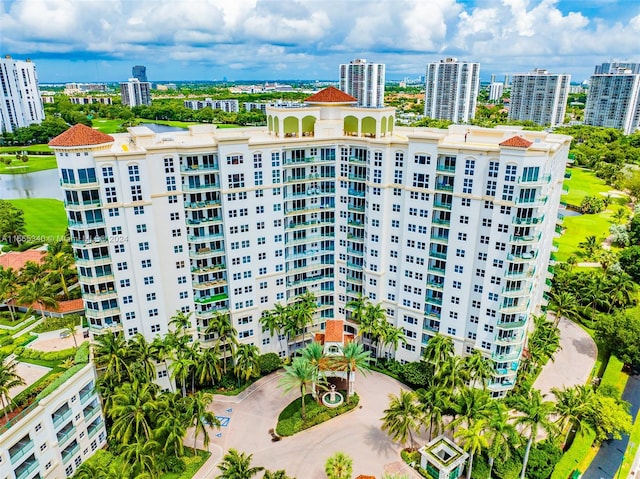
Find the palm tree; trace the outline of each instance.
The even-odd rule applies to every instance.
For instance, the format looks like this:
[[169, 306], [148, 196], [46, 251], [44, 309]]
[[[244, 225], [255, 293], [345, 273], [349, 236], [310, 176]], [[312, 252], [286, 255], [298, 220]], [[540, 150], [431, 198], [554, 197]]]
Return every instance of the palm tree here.
[[162, 446], [163, 453], [170, 453], [178, 457], [184, 456], [184, 440], [187, 428], [186, 414], [181, 410], [179, 400], [181, 396], [175, 393], [165, 393], [159, 399], [161, 402], [161, 408], [164, 412], [159, 415], [157, 427], [154, 431], [155, 438]]
[[143, 334], [137, 333], [127, 343], [129, 355], [132, 359], [131, 364], [131, 372], [133, 377], [143, 382], [153, 381], [155, 379], [156, 371], [154, 362], [156, 357], [152, 343], [147, 342]]
[[365, 351], [361, 343], [349, 342], [343, 349], [341, 356], [338, 356], [333, 360], [336, 370], [341, 371], [346, 371], [347, 375], [347, 385], [348, 391], [347, 398], [347, 402], [350, 402], [351, 395], [353, 394], [351, 383], [351, 377], [353, 373], [358, 372], [364, 375], [371, 370], [371, 355], [370, 351]]
[[584, 250], [586, 258], [593, 258], [596, 252], [600, 247], [599, 241], [595, 235], [588, 235], [583, 242], [578, 243], [578, 247]]
[[456, 355], [448, 357], [442, 365], [434, 375], [444, 386], [449, 388], [452, 393], [461, 388], [469, 381], [469, 370], [465, 369], [465, 360], [461, 357]]
[[270, 315], [274, 316], [274, 321], [277, 326], [277, 331], [280, 336], [283, 333], [288, 336], [289, 332], [289, 328], [287, 326], [293, 322], [289, 320], [290, 313], [289, 308], [277, 302], [274, 306], [273, 310], [270, 311]]
[[495, 372], [493, 364], [490, 360], [483, 356], [482, 352], [476, 349], [474, 349], [471, 355], [464, 357], [464, 364], [465, 368], [469, 373], [470, 385], [481, 384], [484, 390], [487, 386], [488, 380], [492, 377]]
[[203, 437], [203, 445], [205, 449], [208, 449], [210, 438], [207, 430], [207, 426], [216, 427], [220, 428], [220, 423], [213, 413], [207, 409], [210, 404], [213, 400], [213, 395], [202, 391], [198, 391], [187, 399], [187, 404], [186, 415], [189, 420], [189, 424], [195, 428], [194, 435], [194, 450], [196, 446], [197, 437], [202, 433]]
[[170, 319], [168, 324], [172, 327], [174, 332], [180, 335], [184, 334], [185, 330], [191, 328], [192, 324], [192, 318], [193, 312], [184, 313], [184, 312], [180, 310], [176, 310], [176, 312]]
[[612, 219], [614, 220], [615, 224], [620, 224], [624, 222], [628, 216], [628, 213], [626, 208], [625, 207], [621, 207], [613, 214]]
[[438, 435], [444, 430], [444, 417], [450, 409], [450, 391], [437, 381], [433, 381], [427, 388], [417, 390], [416, 393], [419, 404], [425, 423], [428, 423], [429, 429], [429, 440]]
[[265, 469], [262, 467], [255, 467], [251, 466], [252, 454], [247, 455], [232, 448], [223, 457], [218, 466], [222, 474], [218, 475], [216, 479], [250, 479], [256, 476], [260, 472]]
[[158, 387], [155, 383], [143, 383], [134, 379], [133, 382], [125, 382], [114, 392], [111, 399], [112, 407], [106, 412], [113, 421], [111, 432], [117, 440], [124, 445], [129, 444], [133, 438], [141, 438], [149, 440], [153, 437], [153, 430], [155, 417], [160, 411], [160, 405], [156, 398]]
[[421, 410], [416, 401], [415, 393], [401, 389], [399, 396], [389, 395], [390, 403], [388, 408], [383, 411], [384, 415], [382, 419], [382, 430], [387, 432], [392, 439], [400, 442], [404, 446], [409, 438], [411, 449], [415, 449], [415, 445], [413, 432], [419, 430], [419, 422], [421, 415]]
[[360, 323], [364, 317], [368, 301], [368, 298], [361, 293], [358, 293], [357, 297], [351, 300], [346, 304], [346, 308], [350, 310], [351, 314], [350, 319], [357, 323]]
[[[167, 360], [171, 358], [173, 350], [173, 337], [170, 332], [162, 337], [157, 335], [153, 340], [150, 346], [153, 360], [162, 361], [168, 374], [169, 368]], [[169, 381], [170, 390], [173, 392], [173, 385], [171, 381]]]
[[[381, 304], [377, 304], [367, 303], [363, 317], [360, 321], [358, 335], [360, 336], [365, 335], [369, 335], [372, 341], [377, 343], [385, 328], [388, 324], [386, 318], [386, 313]], [[379, 357], [378, 348], [377, 348], [374, 354]]]
[[312, 325], [315, 312], [317, 308], [317, 301], [313, 293], [308, 291], [296, 298], [296, 302], [291, 305], [291, 315], [294, 319], [297, 331], [302, 331], [303, 343], [305, 342], [306, 329], [308, 325]]
[[317, 383], [321, 379], [315, 366], [305, 359], [301, 357], [297, 357], [293, 361], [291, 365], [285, 365], [284, 370], [285, 374], [281, 379], [279, 385], [286, 393], [295, 388], [299, 388], [301, 397], [301, 417], [306, 420], [305, 398], [307, 389], [307, 385]]
[[628, 274], [621, 272], [607, 276], [606, 288], [606, 294], [609, 298], [610, 304], [609, 313], [611, 313], [613, 308], [623, 308], [636, 303], [637, 285]]
[[[331, 358], [327, 357], [324, 352], [324, 348], [320, 343], [312, 342], [301, 350], [301, 357], [310, 363], [315, 369], [315, 374], [319, 376], [321, 372], [330, 369], [333, 365]], [[314, 382], [312, 385], [312, 394], [314, 398], [317, 397], [317, 386]]]
[[69, 292], [65, 276], [74, 264], [73, 258], [68, 254], [64, 252], [59, 252], [52, 255], [47, 254], [45, 265], [52, 273], [56, 273], [62, 287], [65, 299], [69, 299]]
[[121, 448], [121, 454], [123, 458], [127, 463], [132, 465], [137, 478], [146, 473], [150, 477], [156, 477], [158, 472], [155, 462], [156, 451], [160, 449], [157, 441], [146, 439], [142, 437], [137, 437], [135, 442], [131, 443], [123, 444]]
[[266, 470], [265, 471], [262, 479], [293, 479], [288, 476], [287, 475], [285, 470], [270, 471]]
[[5, 362], [5, 358], [0, 359], [0, 360], [0, 399], [4, 412], [5, 420], [8, 420], [8, 410], [11, 400], [9, 393], [10, 389], [26, 384], [23, 380], [16, 372], [17, 363], [13, 361]]
[[[208, 335], [215, 334], [218, 338], [216, 344], [220, 352], [224, 352], [223, 373], [227, 374], [227, 361], [229, 356], [233, 356], [234, 350], [237, 343], [237, 332], [232, 323], [229, 314], [216, 311], [213, 316], [209, 320], [209, 324], [204, 333]], [[227, 347], [228, 349], [229, 355], [227, 353]]]
[[390, 346], [391, 351], [395, 351], [400, 343], [406, 344], [407, 342], [403, 328], [393, 326], [389, 323], [385, 321], [382, 329], [380, 338], [381, 344], [381, 350], [388, 346]]
[[488, 477], [492, 477], [491, 474], [495, 459], [499, 457], [505, 460], [509, 459], [514, 445], [518, 445], [521, 441], [519, 433], [511, 422], [508, 408], [503, 402], [495, 401], [490, 402], [490, 412], [489, 419], [487, 423], [487, 438], [489, 442], [488, 457], [489, 455], [489, 473]]
[[172, 362], [169, 367], [171, 379], [173, 380], [177, 380], [181, 383], [182, 396], [186, 398], [186, 385], [190, 374], [191, 368], [194, 364], [192, 360], [184, 352], [180, 352], [176, 358]]
[[541, 428], [545, 431], [550, 434], [554, 433], [556, 429], [554, 424], [549, 418], [556, 410], [554, 402], [544, 400], [539, 390], [531, 389], [521, 395], [515, 397], [515, 409], [521, 413], [515, 420], [516, 425], [521, 425], [523, 437], [527, 430], [529, 433], [520, 478], [524, 479], [527, 465], [532, 444], [538, 433]]
[[216, 381], [220, 381], [222, 377], [222, 362], [217, 347], [203, 349], [202, 353], [196, 366], [196, 373], [200, 384], [210, 383], [213, 387]]
[[262, 313], [260, 320], [260, 323], [262, 327], [264, 332], [268, 331], [271, 338], [275, 335], [280, 335], [283, 327], [282, 318], [272, 310], [267, 310]]
[[105, 375], [111, 376], [119, 383], [126, 382], [129, 378], [129, 352], [125, 341], [122, 335], [118, 334], [104, 333], [106, 334], [96, 335], [94, 339], [94, 359], [97, 369], [105, 369]]
[[581, 385], [577, 385], [572, 387], [560, 389], [554, 387], [551, 391], [556, 396], [556, 410], [559, 416], [558, 423], [561, 430], [566, 429], [568, 425], [573, 425], [569, 429], [565, 438], [565, 442], [573, 427], [575, 427], [576, 433], [582, 431], [592, 417], [597, 407], [595, 392], [591, 386]]
[[47, 267], [41, 263], [37, 263], [33, 261], [27, 261], [23, 267], [20, 272], [19, 280], [21, 284], [26, 284], [36, 281], [34, 280], [44, 279], [47, 275]]
[[8, 306], [12, 321], [15, 321], [14, 305], [12, 300], [15, 299], [18, 289], [18, 273], [12, 268], [5, 268], [0, 267], [0, 302], [5, 302]]
[[453, 399], [451, 406], [455, 416], [449, 425], [452, 430], [461, 424], [470, 429], [472, 422], [480, 420], [487, 420], [490, 415], [490, 408], [491, 400], [488, 391], [465, 386], [460, 391]]
[[434, 370], [434, 375], [437, 375], [442, 366], [449, 357], [453, 356], [455, 352], [452, 338], [438, 334], [437, 334], [429, 339], [424, 349], [423, 358], [424, 361], [433, 366]]
[[467, 471], [466, 478], [471, 479], [474, 456], [489, 446], [487, 438], [484, 434], [486, 424], [484, 420], [476, 420], [466, 427], [463, 427], [457, 430], [454, 434], [454, 438], [458, 439], [460, 445], [469, 455], [469, 460], [467, 466]]
[[19, 290], [17, 298], [18, 304], [27, 305], [31, 308], [38, 303], [41, 309], [42, 320], [45, 320], [45, 307], [57, 308], [58, 302], [55, 296], [55, 292], [51, 284], [45, 279], [40, 278], [26, 284]]
[[550, 295], [549, 309], [555, 312], [555, 318], [554, 325], [557, 326], [561, 318], [564, 317], [570, 320], [574, 320], [578, 318], [579, 315], [578, 308], [579, 303], [573, 294], [565, 290], [566, 291], [553, 291]]
[[259, 356], [260, 356], [259, 350], [256, 345], [248, 344], [243, 344], [237, 347], [235, 355], [235, 360], [234, 373], [239, 380], [242, 379], [246, 383], [253, 376], [258, 376], [260, 372]]
[[352, 479], [352, 472], [353, 460], [347, 455], [341, 452], [336, 452], [334, 455], [328, 458], [325, 464], [325, 472], [327, 476], [327, 479]]

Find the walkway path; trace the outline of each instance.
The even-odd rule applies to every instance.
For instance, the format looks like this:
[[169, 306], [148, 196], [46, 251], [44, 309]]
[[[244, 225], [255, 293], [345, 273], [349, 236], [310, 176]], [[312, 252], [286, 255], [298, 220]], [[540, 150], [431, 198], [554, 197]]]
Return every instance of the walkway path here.
[[[558, 325], [560, 332], [560, 350], [556, 353], [554, 361], [549, 361], [545, 366], [535, 382], [534, 387], [540, 390], [543, 395], [551, 394], [551, 388], [562, 388], [586, 383], [597, 359], [597, 348], [592, 338], [577, 324], [562, 317]], [[553, 314], [548, 312], [549, 319], [554, 320]]]
[[[360, 474], [382, 476], [383, 473], [401, 470], [410, 478], [418, 478], [417, 473], [403, 466], [399, 454], [402, 447], [390, 440], [380, 428], [380, 419], [389, 401], [388, 394], [399, 394], [402, 384], [384, 375], [373, 372], [364, 377], [358, 376], [356, 383], [356, 389], [361, 398], [359, 407], [351, 412], [291, 437], [273, 443], [268, 429], [275, 428], [278, 416], [284, 407], [299, 395], [295, 392], [285, 394], [277, 387], [280, 373], [275, 373], [257, 382], [237, 397], [216, 396], [211, 408], [221, 420], [223, 427], [211, 431], [211, 457], [194, 477], [194, 479], [212, 479], [218, 474], [215, 464], [219, 461], [223, 453], [231, 448], [253, 454], [253, 463], [273, 471], [284, 468], [291, 477], [310, 479], [325, 479], [324, 465], [328, 457], [339, 451], [346, 452], [353, 460], [354, 477]], [[193, 436], [186, 444], [193, 445]]]

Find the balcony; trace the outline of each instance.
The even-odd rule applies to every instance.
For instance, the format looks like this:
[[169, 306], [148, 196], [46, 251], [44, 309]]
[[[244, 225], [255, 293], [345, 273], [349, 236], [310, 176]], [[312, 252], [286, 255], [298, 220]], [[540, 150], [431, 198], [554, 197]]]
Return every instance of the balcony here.
[[446, 173], [455, 174], [456, 166], [454, 165], [437, 163], [436, 166], [436, 171], [439, 172]]
[[196, 251], [189, 250], [189, 258], [194, 259], [200, 259], [209, 258], [223, 254], [225, 252], [224, 248], [213, 248], [215, 249], [207, 248], [201, 248]]
[[431, 251], [431, 249], [429, 252], [429, 256], [435, 258], [442, 259], [446, 259], [447, 257], [447, 253], [444, 253], [436, 251]]
[[100, 406], [97, 402], [93, 404], [88, 406], [83, 409], [83, 413], [85, 421], [87, 421], [94, 416], [100, 411]]
[[431, 272], [443, 275], [446, 273], [446, 269], [444, 267], [440, 267], [433, 265], [428, 265], [428, 272]]
[[521, 350], [519, 348], [514, 351], [509, 352], [505, 353], [494, 353], [491, 355], [491, 359], [497, 362], [502, 362], [515, 360], [519, 359], [521, 354]]
[[502, 290], [502, 295], [505, 297], [515, 297], [528, 296], [532, 289], [532, 284], [524, 285], [517, 287], [508, 288], [505, 286]]
[[19, 460], [30, 452], [34, 449], [34, 445], [33, 441], [28, 436], [25, 437], [12, 446], [9, 450], [9, 454], [11, 459], [12, 464], [17, 464]]
[[61, 452], [63, 463], [66, 463], [70, 461], [73, 455], [74, 455], [80, 450], [80, 446], [75, 440]]
[[541, 237], [541, 233], [537, 233], [539, 234], [519, 236], [513, 235], [510, 238], [510, 243], [520, 245], [531, 245], [539, 242]]
[[29, 461], [26, 461], [17, 468], [16, 468], [14, 472], [16, 476], [16, 479], [26, 479], [32, 476], [33, 472], [39, 467], [39, 462], [34, 458], [36, 457], [32, 455]]
[[487, 386], [488, 390], [493, 392], [506, 391], [512, 389], [514, 385], [514, 380], [504, 380], [506, 381], [491, 383]]
[[58, 441], [58, 445], [61, 446], [66, 443], [69, 439], [75, 435], [76, 429], [70, 421], [65, 428], [57, 432], [56, 436]]
[[87, 300], [99, 301], [116, 298], [117, 296], [117, 291], [111, 287], [110, 289], [93, 292], [83, 292], [82, 297]]
[[54, 427], [58, 427], [68, 418], [72, 415], [72, 411], [68, 406], [65, 408], [61, 408], [62, 410], [59, 409], [56, 413], [52, 414], [52, 418]]
[[93, 383], [89, 383], [88, 385], [84, 387], [79, 391], [79, 395], [81, 403], [82, 404], [84, 405], [90, 399], [95, 397], [94, 391], [94, 387]]
[[70, 220], [68, 220], [68, 227], [75, 229], [88, 229], [92, 228], [105, 227], [106, 225], [105, 221], [101, 220], [92, 222], [85, 222]]
[[201, 235], [188, 235], [188, 241], [193, 242], [199, 242], [213, 240], [218, 240], [223, 238], [225, 233], [221, 232], [216, 233]]
[[498, 345], [512, 345], [519, 344], [523, 341], [524, 337], [523, 331], [521, 329], [520, 331], [506, 335], [496, 334], [495, 339], [495, 343]]
[[508, 261], [517, 263], [520, 262], [528, 262], [534, 260], [537, 256], [537, 251], [528, 251], [523, 253], [511, 254], [506, 255]]
[[103, 255], [105, 256], [100, 256], [92, 258], [87, 259], [81, 258], [76, 259], [75, 262], [77, 266], [83, 266], [90, 267], [104, 265], [110, 263], [111, 259], [109, 255]]
[[226, 266], [225, 264], [218, 264], [214, 265], [209, 265], [191, 268], [191, 272], [194, 273], [198, 274], [217, 271], [223, 270], [227, 267]]
[[363, 221], [357, 220], [353, 220], [351, 219], [347, 221], [347, 224], [350, 226], [360, 228], [364, 228], [365, 226]]
[[452, 203], [450, 202], [445, 202], [438, 200], [434, 200], [433, 206], [435, 207], [433, 208], [438, 208], [447, 210], [451, 210], [452, 208]]
[[432, 303], [430, 304], [442, 305], [443, 300], [442, 297], [436, 297], [428, 296], [429, 295], [425, 296], [425, 302]]
[[366, 164], [367, 163], [366, 159], [362, 159], [357, 157], [351, 156], [349, 156], [348, 161], [350, 163], [362, 164]]
[[543, 186], [550, 183], [551, 179], [551, 175], [543, 175], [545, 176], [533, 177], [519, 177], [517, 181], [519, 185], [530, 187]]
[[544, 219], [544, 215], [540, 215], [540, 216], [521, 218], [517, 217], [513, 217], [512, 220], [512, 225], [531, 225], [540, 224], [542, 223]]
[[524, 268], [524, 269], [520, 271], [509, 271], [505, 272], [505, 278], [512, 280], [528, 279], [528, 278], [532, 277], [535, 271], [535, 267]]
[[193, 185], [186, 184], [182, 185], [182, 192], [196, 192], [204, 190], [215, 189], [220, 189], [220, 182], [211, 182], [213, 183], [191, 184]]
[[366, 181], [366, 175], [362, 174], [361, 175], [350, 174], [349, 173], [348, 178], [350, 181], [358, 181], [362, 182]]
[[229, 293], [221, 293], [216, 295], [208, 296], [196, 297], [194, 298], [194, 302], [200, 304], [207, 304], [220, 301], [227, 300], [229, 295], [227, 294]]
[[320, 276], [311, 277], [299, 280], [291, 281], [287, 281], [287, 287], [290, 288], [301, 286], [310, 283], [316, 282], [327, 279], [333, 279], [333, 275], [322, 275]]
[[437, 289], [440, 290], [444, 288], [444, 281], [440, 282], [432, 281], [427, 281], [426, 286], [429, 288]]
[[547, 201], [547, 197], [542, 197], [538, 198], [516, 198], [515, 204], [519, 205], [526, 206], [541, 206], [545, 205]]
[[82, 239], [72, 238], [70, 243], [74, 246], [83, 247], [90, 247], [109, 244], [109, 237], [95, 237], [90, 239]]
[[[321, 161], [317, 158], [313, 157], [291, 158], [287, 158], [285, 157], [282, 162], [283, 166], [306, 164], [315, 163]], [[336, 160], [331, 160], [334, 161]]]
[[454, 188], [453, 184], [436, 182], [435, 186], [435, 190], [437, 191], [441, 191], [452, 192]]
[[334, 235], [330, 234], [315, 234], [313, 235], [309, 235], [303, 238], [292, 239], [287, 241], [287, 246], [294, 245], [302, 244], [311, 242], [311, 243], [325, 240], [326, 239], [334, 239]]
[[365, 193], [366, 192], [353, 189], [348, 189], [348, 192], [349, 196], [360, 197], [362, 198], [365, 197]]
[[445, 226], [450, 226], [450, 219], [437, 217], [433, 217], [432, 222], [432, 223]]
[[363, 213], [365, 210], [365, 206], [363, 205], [357, 205], [349, 204], [348, 207], [348, 211], [357, 212]]
[[221, 207], [221, 200], [206, 200], [208, 201], [188, 202], [184, 203], [185, 208], [189, 210], [196, 210], [208, 208], [217, 208]]
[[521, 328], [525, 326], [527, 322], [527, 318], [524, 314], [515, 321], [506, 322], [500, 321], [497, 323], [497, 327], [501, 329], [509, 330], [514, 329]]
[[224, 279], [217, 279], [219, 280], [207, 281], [197, 282], [193, 282], [192, 285], [195, 290], [209, 289], [209, 288], [226, 284], [226, 280]]
[[449, 239], [448, 234], [435, 233], [432, 233], [430, 239], [437, 242], [447, 244]]
[[69, 210], [76, 210], [80, 211], [90, 209], [97, 209], [102, 206], [101, 201], [98, 199], [96, 200], [80, 202], [72, 202], [65, 200], [64, 203], [65, 208]]
[[96, 178], [93, 182], [79, 183], [75, 183], [65, 182], [61, 178], [59, 182], [62, 189], [67, 190], [75, 190], [93, 188], [97, 188], [100, 186]]
[[219, 170], [219, 166], [217, 162], [212, 164], [207, 164], [185, 165], [180, 165], [180, 171], [184, 173], [197, 173], [204, 172], [215, 171]]
[[523, 301], [518, 304], [511, 304], [503, 305], [499, 308], [499, 312], [505, 314], [511, 314], [522, 313], [526, 312], [529, 306], [529, 301]]
[[288, 183], [304, 181], [313, 180], [317, 180], [323, 177], [322, 176], [321, 174], [315, 173], [316, 174], [303, 175], [287, 176], [286, 178], [286, 182]]
[[[303, 228], [311, 227], [316, 226], [330, 225], [335, 223], [335, 219], [331, 218], [329, 219], [319, 219], [310, 221], [300, 222], [292, 222], [286, 225], [286, 229]], [[361, 226], [364, 228], [364, 225]]]

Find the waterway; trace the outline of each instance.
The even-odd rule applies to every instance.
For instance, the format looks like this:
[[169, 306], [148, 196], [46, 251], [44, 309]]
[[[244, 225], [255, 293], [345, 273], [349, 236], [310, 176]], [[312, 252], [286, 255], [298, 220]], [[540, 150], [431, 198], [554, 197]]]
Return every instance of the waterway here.
[[64, 196], [59, 184], [59, 178], [57, 169], [46, 170], [30, 173], [8, 175], [4, 174], [0, 175], [0, 199], [18, 199], [41, 198], [49, 198], [63, 200]]

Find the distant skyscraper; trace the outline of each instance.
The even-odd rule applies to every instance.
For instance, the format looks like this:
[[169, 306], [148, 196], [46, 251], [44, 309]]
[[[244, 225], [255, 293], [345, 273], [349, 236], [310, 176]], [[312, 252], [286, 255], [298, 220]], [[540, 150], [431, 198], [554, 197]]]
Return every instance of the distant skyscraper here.
[[497, 102], [500, 101], [504, 92], [504, 84], [500, 82], [492, 82], [489, 87], [489, 101], [493, 101]]
[[479, 85], [479, 77], [480, 63], [460, 62], [455, 58], [447, 58], [438, 62], [428, 64], [426, 71], [426, 90], [424, 115], [430, 118], [452, 121], [456, 123], [466, 123], [474, 118]]
[[364, 59], [356, 59], [347, 64], [340, 64], [340, 80], [339, 89], [355, 97], [358, 101], [357, 106], [366, 107], [374, 107], [379, 108], [384, 106], [385, 76], [385, 64], [369, 63]]
[[608, 62], [596, 66], [594, 70], [594, 74], [612, 74], [616, 73], [620, 68], [625, 69], [629, 69], [634, 74], [640, 74], [640, 63], [628, 62]]
[[513, 75], [510, 98], [509, 119], [519, 121], [532, 121], [539, 125], [548, 126], [563, 124], [570, 83], [570, 74], [550, 74], [546, 69], [536, 69], [529, 73]]
[[122, 104], [132, 107], [143, 105], [151, 105], [151, 97], [150, 93], [151, 87], [149, 82], [141, 82], [135, 78], [131, 78], [127, 81], [120, 84], [121, 94], [121, 100]]
[[29, 60], [24, 61], [14, 60], [8, 56], [0, 60], [0, 83], [2, 87], [0, 91], [0, 132], [13, 132], [16, 128], [25, 127], [35, 123], [40, 123], [44, 118], [44, 110], [39, 90], [35, 64]]
[[147, 82], [146, 67], [146, 66], [141, 65], [137, 65], [132, 68], [132, 77], [137, 79], [141, 82]]
[[630, 134], [636, 131], [640, 126], [640, 74], [635, 74], [632, 69], [618, 68], [615, 72], [593, 75], [590, 80], [584, 118], [584, 124], [588, 125], [615, 128], [622, 130], [626, 134]]

